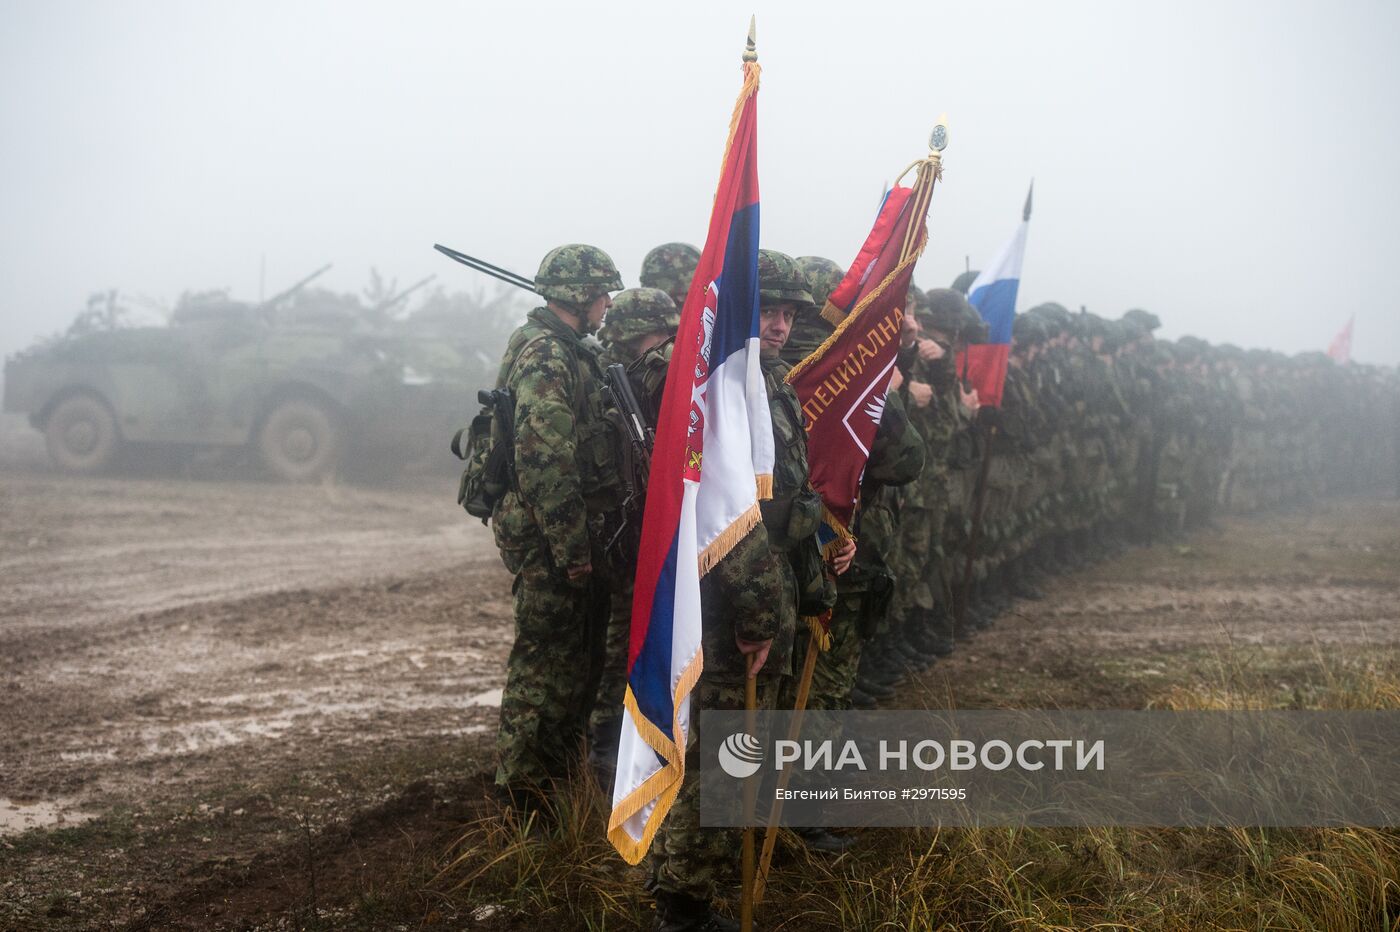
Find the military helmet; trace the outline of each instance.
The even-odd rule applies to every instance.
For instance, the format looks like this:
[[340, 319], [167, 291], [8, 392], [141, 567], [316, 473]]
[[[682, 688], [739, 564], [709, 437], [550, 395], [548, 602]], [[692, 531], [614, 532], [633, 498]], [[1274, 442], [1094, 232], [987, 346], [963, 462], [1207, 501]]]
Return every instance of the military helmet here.
[[833, 261], [822, 257], [806, 256], [796, 259], [796, 263], [806, 277], [814, 304], [818, 309], [825, 305], [831, 293], [844, 277], [845, 273], [839, 265]]
[[951, 289], [959, 292], [966, 296], [969, 292], [971, 286], [980, 274], [979, 270], [969, 270], [958, 275], [954, 280], [950, 286]]
[[759, 291], [761, 304], [793, 302], [799, 305], [815, 305], [808, 281], [795, 260], [786, 254], [771, 249], [760, 249], [758, 259]]
[[794, 365], [820, 346], [834, 330], [834, 326], [820, 314], [831, 292], [844, 276], [844, 271], [833, 261], [822, 257], [806, 256], [795, 260], [798, 267], [807, 279], [813, 300], [813, 305], [800, 307], [793, 321], [789, 337], [781, 353], [783, 359]]
[[1125, 312], [1121, 318], [1123, 322], [1150, 333], [1161, 326], [1160, 320], [1156, 315], [1141, 309], [1135, 308]]
[[963, 294], [951, 288], [929, 289], [924, 295], [927, 312], [926, 320], [930, 326], [951, 336], [967, 325], [966, 311], [972, 310]]
[[1013, 340], [1017, 346], [1030, 346], [1045, 342], [1048, 337], [1048, 330], [1039, 315], [1020, 314], [1014, 317], [1012, 326]]
[[674, 334], [679, 324], [679, 311], [671, 297], [662, 289], [651, 287], [625, 289], [616, 296], [607, 312], [599, 337], [606, 342], [625, 342], [653, 333]]
[[1102, 352], [1112, 352], [1122, 347], [1138, 334], [1131, 332], [1128, 327], [1117, 321], [1100, 319], [1100, 331], [1099, 335], [1103, 337]]
[[1096, 314], [1081, 309], [1079, 313], [1073, 316], [1073, 333], [1086, 341], [1092, 338], [1105, 336], [1106, 332], [1104, 325], [1106, 322]]
[[621, 290], [623, 286], [620, 275], [610, 256], [598, 247], [581, 244], [569, 244], [552, 249], [542, 261], [535, 279], [536, 291], [547, 299], [578, 307], [589, 304], [601, 294]]
[[1193, 359], [1205, 355], [1209, 348], [1209, 344], [1204, 340], [1194, 336], [1188, 335], [1180, 337], [1177, 341], [1177, 348], [1181, 356], [1188, 359]]
[[990, 337], [990, 326], [971, 305], [964, 302], [964, 309], [962, 313], [962, 320], [959, 330], [959, 336], [962, 343], [985, 343]]
[[647, 253], [642, 262], [640, 280], [642, 286], [661, 289], [673, 297], [681, 294], [681, 302], [688, 292], [701, 256], [698, 248], [686, 243], [674, 242], [657, 246]]
[[1050, 329], [1053, 335], [1069, 329], [1071, 321], [1071, 314], [1061, 305], [1054, 302], [1045, 302], [1031, 308], [1027, 313], [1039, 316]]

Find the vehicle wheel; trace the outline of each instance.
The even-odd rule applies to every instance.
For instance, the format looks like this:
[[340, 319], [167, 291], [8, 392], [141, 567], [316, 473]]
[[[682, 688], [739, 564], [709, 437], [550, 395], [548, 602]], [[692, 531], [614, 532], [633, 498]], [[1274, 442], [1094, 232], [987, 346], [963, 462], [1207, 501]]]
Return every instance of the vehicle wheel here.
[[284, 481], [299, 482], [314, 480], [333, 471], [338, 463], [341, 445], [341, 431], [337, 418], [320, 404], [310, 400], [292, 399], [281, 403], [271, 411], [264, 421], [258, 436], [258, 450], [264, 465], [278, 478]]
[[45, 429], [46, 444], [50, 457], [57, 466], [68, 471], [83, 474], [92, 474], [104, 470], [113, 463], [120, 445], [120, 439], [115, 419], [109, 408], [98, 399], [89, 395], [77, 395], [60, 402], [49, 417]]

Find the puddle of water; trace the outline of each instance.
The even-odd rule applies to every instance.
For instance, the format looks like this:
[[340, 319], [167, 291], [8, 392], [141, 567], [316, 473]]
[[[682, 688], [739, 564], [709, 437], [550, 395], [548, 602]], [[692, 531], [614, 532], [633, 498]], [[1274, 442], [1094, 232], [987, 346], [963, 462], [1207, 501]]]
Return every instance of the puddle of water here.
[[503, 694], [503, 688], [497, 688], [499, 689], [489, 690], [476, 695], [467, 700], [467, 705], [472, 706], [493, 706], [498, 707], [501, 705]]
[[73, 827], [95, 818], [96, 814], [71, 808], [62, 800], [16, 800], [0, 797], [0, 836], [17, 835], [32, 829]]

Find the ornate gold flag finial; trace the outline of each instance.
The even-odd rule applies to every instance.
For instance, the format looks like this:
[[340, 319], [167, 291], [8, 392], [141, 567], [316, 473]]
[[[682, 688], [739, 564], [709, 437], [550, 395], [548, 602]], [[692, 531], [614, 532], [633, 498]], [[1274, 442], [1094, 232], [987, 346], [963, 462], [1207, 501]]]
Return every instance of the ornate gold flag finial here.
[[747, 39], [745, 51], [742, 56], [742, 60], [746, 62], [757, 62], [756, 43], [756, 15], [751, 15], [751, 19]]

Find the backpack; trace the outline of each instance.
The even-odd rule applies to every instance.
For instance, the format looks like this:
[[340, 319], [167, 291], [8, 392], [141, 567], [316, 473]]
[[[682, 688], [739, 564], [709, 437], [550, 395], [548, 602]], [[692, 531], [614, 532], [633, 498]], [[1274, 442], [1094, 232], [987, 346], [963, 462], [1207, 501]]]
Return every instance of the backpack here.
[[[515, 400], [513, 392], [507, 387], [478, 391], [478, 400], [483, 406], [467, 427], [459, 429], [452, 438], [449, 447], [455, 456], [466, 463], [459, 481], [457, 500], [467, 513], [487, 524], [497, 503], [511, 490], [518, 491], [514, 452], [514, 424]], [[544, 334], [537, 334], [523, 344], [502, 381], [507, 385], [516, 363], [529, 347], [543, 338]]]
[[[514, 398], [509, 389], [480, 390], [477, 397], [483, 406], [467, 427], [457, 430], [449, 445], [453, 454], [466, 463], [460, 478], [457, 500], [468, 514], [487, 523], [497, 502], [516, 485], [513, 450], [514, 433], [513, 424]], [[493, 421], [499, 417], [503, 423], [499, 442], [492, 443]]]

